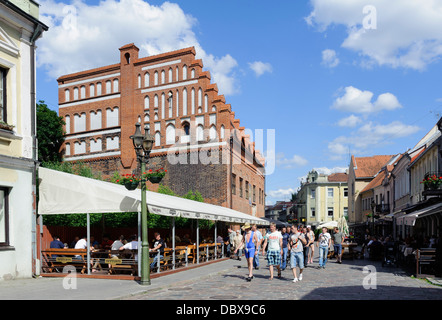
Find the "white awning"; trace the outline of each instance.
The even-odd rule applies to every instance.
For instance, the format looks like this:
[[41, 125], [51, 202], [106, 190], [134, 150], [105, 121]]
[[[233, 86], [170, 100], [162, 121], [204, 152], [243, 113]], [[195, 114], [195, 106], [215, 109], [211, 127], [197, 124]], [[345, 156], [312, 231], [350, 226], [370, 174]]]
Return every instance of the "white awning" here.
[[[38, 171], [39, 177], [39, 193], [38, 214], [45, 214], [103, 213], [130, 212], [141, 212], [141, 190], [128, 191], [124, 186], [112, 183], [79, 176], [49, 169], [40, 167]], [[204, 219], [237, 223], [246, 223], [268, 225], [267, 221], [232, 209], [173, 196], [147, 191], [146, 198], [149, 212], [160, 215], [169, 216], [177, 216], [198, 219]]]
[[426, 215], [432, 213], [431, 211], [439, 212], [438, 211], [437, 209], [442, 209], [442, 203], [438, 203], [438, 204], [433, 205], [414, 212], [397, 217], [395, 217], [396, 219], [396, 225], [403, 225], [414, 226], [417, 218], [421, 217], [422, 215]]

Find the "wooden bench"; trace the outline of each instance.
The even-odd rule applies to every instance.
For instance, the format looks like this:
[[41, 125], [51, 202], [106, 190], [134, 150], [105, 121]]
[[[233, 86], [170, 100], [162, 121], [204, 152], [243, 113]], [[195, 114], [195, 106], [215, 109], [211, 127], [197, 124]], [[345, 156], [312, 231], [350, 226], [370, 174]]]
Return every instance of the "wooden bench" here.
[[80, 268], [82, 275], [87, 269], [87, 249], [46, 249], [41, 251], [43, 260], [42, 270], [45, 270], [50, 273], [54, 272], [60, 272], [59, 268], [63, 268], [66, 266], [72, 266]]
[[434, 248], [422, 248], [416, 250], [416, 277], [425, 277], [425, 274], [422, 274], [422, 266], [426, 266], [430, 268], [431, 269], [434, 265], [436, 261], [436, 249]]
[[123, 249], [125, 250], [109, 250], [109, 258], [105, 259], [104, 263], [108, 264], [109, 268], [109, 274], [116, 274], [117, 271], [130, 271], [131, 275], [136, 275], [138, 271], [138, 262], [136, 258], [137, 256], [138, 250]]

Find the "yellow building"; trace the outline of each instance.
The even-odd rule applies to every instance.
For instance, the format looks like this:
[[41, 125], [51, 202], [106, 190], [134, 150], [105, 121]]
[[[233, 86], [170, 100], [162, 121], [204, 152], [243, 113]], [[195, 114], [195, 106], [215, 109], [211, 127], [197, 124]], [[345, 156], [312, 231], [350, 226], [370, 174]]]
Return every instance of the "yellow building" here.
[[336, 173], [328, 175], [318, 173], [314, 170], [307, 174], [306, 182], [302, 183], [297, 195], [298, 221], [306, 221], [302, 223], [315, 227], [322, 223], [332, 221], [337, 221], [342, 217], [348, 215], [348, 178], [346, 173]]
[[36, 242], [36, 180], [37, 153], [36, 130], [35, 65], [35, 42], [48, 28], [38, 20], [38, 4], [31, 0], [1, 0], [0, 6], [0, 159], [0, 280], [30, 277], [37, 271]]

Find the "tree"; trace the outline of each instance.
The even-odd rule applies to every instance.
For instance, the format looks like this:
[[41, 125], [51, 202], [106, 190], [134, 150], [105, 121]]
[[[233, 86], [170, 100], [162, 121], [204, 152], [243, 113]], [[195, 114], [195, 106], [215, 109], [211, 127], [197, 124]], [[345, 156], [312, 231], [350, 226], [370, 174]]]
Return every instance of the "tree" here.
[[60, 162], [62, 159], [60, 149], [64, 141], [63, 125], [65, 124], [62, 117], [59, 117], [55, 111], [49, 109], [42, 99], [37, 104], [37, 129], [38, 151], [38, 157], [41, 162]]

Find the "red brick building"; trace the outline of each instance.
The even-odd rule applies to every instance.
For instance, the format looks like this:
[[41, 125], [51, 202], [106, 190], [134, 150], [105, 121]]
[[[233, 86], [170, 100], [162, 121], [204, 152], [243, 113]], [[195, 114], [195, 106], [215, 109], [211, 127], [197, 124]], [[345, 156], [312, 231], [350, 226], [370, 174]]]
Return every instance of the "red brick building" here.
[[[105, 177], [109, 177], [116, 171], [123, 173], [133, 172], [138, 166], [131, 138], [135, 130], [135, 123], [139, 122], [155, 136], [155, 145], [151, 153], [148, 168], [163, 167], [169, 171], [162, 182], [180, 196], [191, 190], [200, 192], [207, 202], [227, 207], [260, 217], [264, 217], [265, 195], [264, 159], [251, 141], [223, 95], [219, 95], [217, 85], [212, 83], [210, 73], [203, 70], [203, 61], [195, 59], [196, 52], [193, 47], [142, 58], [138, 56], [139, 50], [133, 43], [120, 48], [120, 63], [61, 76], [58, 80], [59, 92], [59, 113], [66, 122], [65, 130], [64, 161], [85, 161]], [[149, 185], [151, 191], [157, 186]]]

